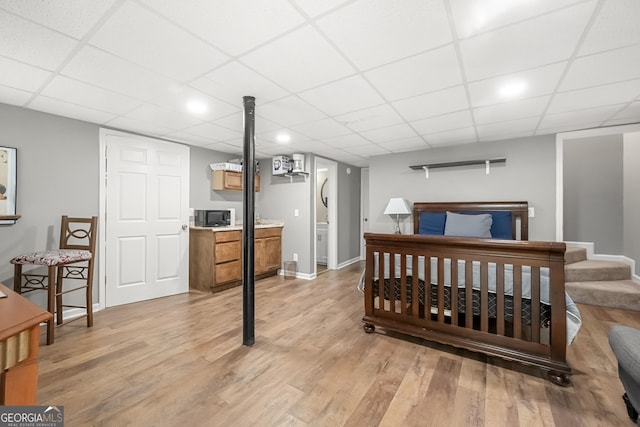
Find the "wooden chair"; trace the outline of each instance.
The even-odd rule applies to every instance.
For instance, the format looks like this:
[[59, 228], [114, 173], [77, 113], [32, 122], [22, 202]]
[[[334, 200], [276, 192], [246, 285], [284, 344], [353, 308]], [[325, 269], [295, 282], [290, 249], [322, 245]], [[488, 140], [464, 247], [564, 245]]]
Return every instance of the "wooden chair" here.
[[[63, 323], [63, 307], [86, 308], [87, 328], [93, 325], [92, 296], [93, 271], [94, 267], [97, 230], [97, 217], [85, 218], [75, 218], [63, 216], [61, 221], [60, 242], [58, 250], [34, 252], [15, 257], [11, 261], [14, 266], [14, 291], [20, 294], [40, 290], [48, 291], [47, 310], [54, 315], [59, 326]], [[63, 305], [63, 294], [84, 289], [86, 293], [86, 306], [70, 305]], [[23, 273], [22, 269], [23, 265], [32, 265], [47, 266], [47, 275], [33, 272]], [[86, 282], [82, 285], [67, 290], [63, 289], [63, 279], [74, 279]], [[52, 319], [47, 322], [47, 345], [54, 343], [54, 324]]]

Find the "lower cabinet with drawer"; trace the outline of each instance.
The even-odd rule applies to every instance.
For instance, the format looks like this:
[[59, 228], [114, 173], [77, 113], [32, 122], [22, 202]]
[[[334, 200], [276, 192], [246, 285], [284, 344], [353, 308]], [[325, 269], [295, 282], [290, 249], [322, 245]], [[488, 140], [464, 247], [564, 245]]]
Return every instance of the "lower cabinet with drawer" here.
[[[207, 292], [216, 292], [235, 286], [242, 285], [242, 230], [232, 230], [192, 227], [190, 231], [189, 270], [189, 288]], [[281, 265], [281, 226], [255, 229], [255, 279], [276, 275]]]

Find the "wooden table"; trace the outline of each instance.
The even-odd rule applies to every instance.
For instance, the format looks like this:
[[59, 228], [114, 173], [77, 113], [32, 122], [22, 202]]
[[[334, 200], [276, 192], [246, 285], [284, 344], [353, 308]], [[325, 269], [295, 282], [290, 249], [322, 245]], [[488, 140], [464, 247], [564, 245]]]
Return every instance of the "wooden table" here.
[[37, 359], [39, 348], [39, 324], [52, 318], [52, 314], [42, 309], [0, 283], [0, 290], [8, 296], [0, 299], [0, 405], [36, 405], [37, 373]]

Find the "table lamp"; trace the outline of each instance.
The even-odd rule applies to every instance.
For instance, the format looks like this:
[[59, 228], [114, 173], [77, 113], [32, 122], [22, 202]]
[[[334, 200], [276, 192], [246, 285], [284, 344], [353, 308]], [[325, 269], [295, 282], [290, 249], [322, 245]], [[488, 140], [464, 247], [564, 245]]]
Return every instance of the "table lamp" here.
[[402, 198], [391, 198], [383, 214], [396, 215], [396, 221], [395, 234], [402, 234], [400, 229], [399, 222], [399, 216], [411, 214], [411, 211], [408, 206], [406, 201]]

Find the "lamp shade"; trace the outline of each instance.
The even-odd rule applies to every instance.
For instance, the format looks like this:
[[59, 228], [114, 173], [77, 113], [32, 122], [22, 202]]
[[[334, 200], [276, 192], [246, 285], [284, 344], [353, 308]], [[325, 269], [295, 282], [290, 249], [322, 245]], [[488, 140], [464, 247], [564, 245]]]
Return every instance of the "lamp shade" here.
[[408, 206], [407, 202], [402, 198], [391, 198], [389, 201], [387, 206], [383, 214], [401, 215], [405, 214], [409, 214], [412, 212]]

